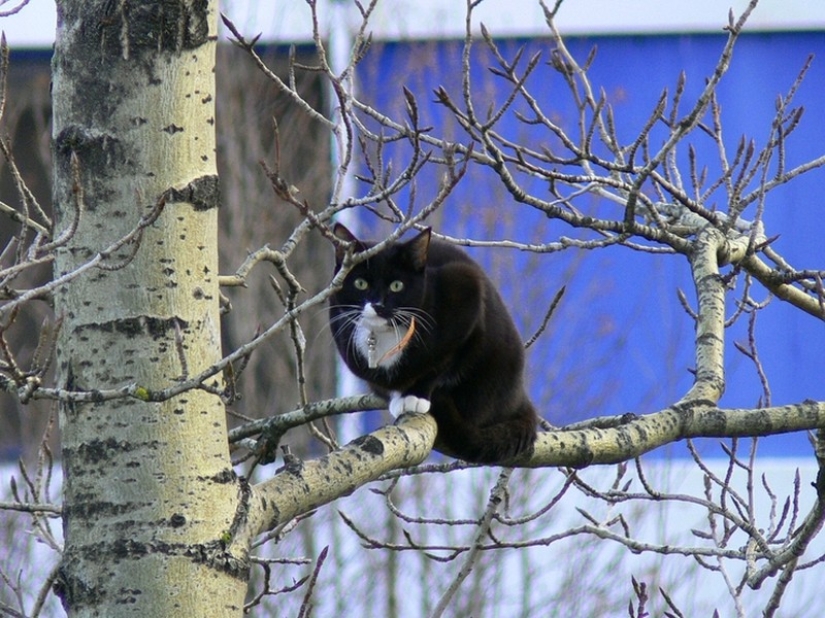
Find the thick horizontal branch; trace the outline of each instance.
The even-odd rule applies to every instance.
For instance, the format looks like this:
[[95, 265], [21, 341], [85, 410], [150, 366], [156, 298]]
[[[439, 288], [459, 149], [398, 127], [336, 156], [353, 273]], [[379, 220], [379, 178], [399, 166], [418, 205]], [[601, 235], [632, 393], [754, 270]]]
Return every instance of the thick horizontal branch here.
[[233, 544], [240, 543], [237, 547], [244, 547], [247, 540], [288, 521], [297, 516], [353, 492], [363, 485], [394, 469], [416, 465], [424, 461], [431, 451], [436, 435], [436, 423], [431, 415], [403, 415], [395, 425], [386, 426], [355, 440], [339, 450], [316, 460], [290, 462], [272, 478], [252, 487], [242, 508], [246, 510], [245, 524], [233, 539]]
[[[582, 467], [626, 461], [665, 445], [689, 438], [710, 437], [758, 437], [825, 427], [825, 402], [806, 401], [798, 404], [759, 409], [723, 409], [698, 402], [683, 404], [644, 416], [627, 415], [623, 424], [571, 430], [560, 429], [539, 434], [532, 456], [507, 463], [514, 467]], [[430, 453], [436, 436], [436, 424], [431, 415], [404, 415], [398, 422], [361, 437], [339, 450], [313, 461], [290, 461], [272, 478], [247, 489], [232, 534], [234, 548], [242, 548], [252, 538], [285, 523], [298, 516], [346, 495], [392, 470], [414, 466], [424, 461]], [[332, 412], [338, 408], [330, 401], [318, 406]], [[370, 395], [361, 399], [373, 409], [376, 403]], [[355, 398], [349, 398], [347, 407], [351, 408]]]
[[[551, 431], [540, 433], [532, 457], [507, 463], [519, 467], [541, 467], [558, 466], [581, 467], [598, 464], [611, 464], [629, 460], [666, 445], [690, 438], [711, 437], [721, 438], [758, 437], [825, 428], [825, 402], [807, 401], [796, 404], [757, 409], [732, 409], [720, 408], [700, 400], [692, 403], [681, 403], [657, 412], [641, 416], [630, 414], [614, 417], [600, 417]], [[364, 395], [322, 401], [280, 416], [250, 423], [232, 431], [233, 440], [252, 436], [269, 428], [271, 424], [283, 430], [296, 426], [300, 420], [308, 421], [335, 414], [383, 408], [387, 402], [376, 395]], [[404, 439], [425, 440], [411, 437], [417, 426], [409, 423], [405, 416]], [[367, 440], [376, 433], [360, 438], [344, 448], [351, 450], [357, 447], [359, 440]], [[381, 459], [380, 464], [384, 471], [393, 469], [389, 459]], [[399, 426], [380, 429], [393, 435]], [[383, 473], [367, 474], [374, 478]]]
[[625, 424], [616, 427], [547, 432], [539, 434], [534, 453], [528, 460], [515, 462], [517, 466], [536, 468], [550, 466], [583, 467], [596, 464], [611, 464], [629, 460], [665, 445], [689, 438], [712, 437], [724, 438], [741, 437], [757, 437], [817, 429], [825, 427], [825, 402], [807, 401], [797, 404], [760, 409], [726, 409], [698, 404], [668, 409], [640, 417], [634, 417]]

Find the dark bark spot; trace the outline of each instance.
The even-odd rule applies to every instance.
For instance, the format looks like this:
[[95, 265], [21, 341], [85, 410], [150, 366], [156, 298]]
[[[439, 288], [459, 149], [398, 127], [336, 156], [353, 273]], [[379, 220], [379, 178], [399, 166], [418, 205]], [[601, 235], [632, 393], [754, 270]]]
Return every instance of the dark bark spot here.
[[127, 452], [132, 450], [132, 446], [128, 443], [124, 441], [118, 441], [113, 438], [109, 438], [105, 440], [94, 440], [80, 445], [77, 449], [78, 455], [87, 461], [93, 463], [97, 463], [109, 459], [112, 452]]
[[[71, 125], [64, 128], [54, 139], [55, 162], [64, 177], [71, 177], [70, 160], [72, 152], [76, 155], [80, 163], [81, 174], [86, 175], [91, 185], [86, 187], [87, 197], [83, 207], [90, 211], [94, 211], [98, 201], [106, 201], [111, 194], [111, 190], [107, 189], [105, 183], [97, 182], [122, 172], [122, 163], [130, 159], [121, 141], [112, 135], [75, 125]], [[102, 104], [96, 101], [93, 106], [86, 109], [100, 109]], [[86, 91], [85, 87], [81, 86], [77, 91]], [[60, 205], [65, 209], [71, 208], [67, 205]]]
[[70, 560], [64, 555], [63, 563], [58, 572], [53, 588], [56, 595], [60, 600], [67, 613], [71, 610], [76, 611], [81, 607], [88, 606], [93, 606], [99, 603], [101, 592], [99, 588], [90, 585], [82, 579], [72, 576], [72, 569], [66, 566]]
[[220, 202], [220, 191], [218, 175], [208, 175], [197, 178], [181, 189], [173, 188], [166, 191], [162, 197], [168, 203], [182, 202], [187, 203], [191, 203], [196, 211], [204, 211], [209, 209], [218, 207]]
[[111, 553], [116, 559], [121, 558], [134, 557], [147, 555], [151, 549], [144, 544], [130, 539], [116, 539], [111, 545]]
[[363, 436], [355, 440], [354, 444], [361, 448], [364, 451], [375, 456], [381, 456], [384, 451], [384, 446], [382, 442], [375, 437], [367, 435], [368, 436]]
[[182, 331], [189, 327], [187, 322], [176, 317], [166, 318], [160, 318], [152, 316], [137, 316], [139, 317], [125, 318], [99, 323], [92, 323], [84, 325], [82, 330], [92, 330], [113, 333], [119, 333], [128, 338], [133, 338], [142, 334], [147, 334], [156, 339], [163, 337], [167, 332], [175, 330], [176, 324]]
[[55, 139], [55, 149], [58, 154], [67, 156], [74, 152], [80, 156], [93, 152], [111, 156], [116, 154], [120, 141], [109, 134], [97, 133], [76, 125], [71, 125], [64, 128]]
[[190, 545], [185, 553], [194, 561], [208, 564], [212, 567], [224, 572], [233, 577], [242, 581], [247, 581], [249, 576], [249, 570], [250, 566], [248, 561], [237, 558], [224, 550], [223, 544], [220, 540], [200, 545]]
[[155, 2], [127, 3], [106, 2], [96, 20], [90, 20], [89, 24], [97, 29], [96, 39], [101, 41], [106, 52], [116, 57], [123, 57], [126, 52], [131, 59], [153, 56], [165, 51], [178, 52], [199, 47], [208, 41], [208, 0], [160, 0]]
[[235, 472], [230, 468], [226, 468], [219, 473], [207, 478], [210, 480], [218, 484], [226, 484], [235, 482], [238, 478]]

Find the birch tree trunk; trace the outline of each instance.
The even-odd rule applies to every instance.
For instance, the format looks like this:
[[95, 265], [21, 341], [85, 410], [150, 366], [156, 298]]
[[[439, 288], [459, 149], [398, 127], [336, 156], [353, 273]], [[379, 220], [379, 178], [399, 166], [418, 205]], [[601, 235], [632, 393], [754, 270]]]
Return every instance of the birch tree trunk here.
[[[68, 397], [60, 405], [65, 496], [64, 520], [65, 550], [56, 586], [70, 616], [237, 616], [242, 608], [248, 572], [244, 562], [227, 557], [222, 547], [237, 505], [237, 482], [230, 465], [222, 400], [208, 389], [198, 389], [165, 401], [152, 401], [152, 392], [175, 383], [169, 381], [201, 371], [220, 357], [217, 229], [218, 183], [215, 158], [214, 61], [216, 38], [216, 2], [195, 0], [114, 3], [103, 0], [66, 0], [58, 2], [58, 24], [53, 73], [56, 240], [55, 276], [66, 282], [54, 292], [56, 314], [63, 320], [58, 352], [58, 387], [88, 395]], [[98, 393], [129, 384], [136, 385], [131, 397], [108, 399]]]

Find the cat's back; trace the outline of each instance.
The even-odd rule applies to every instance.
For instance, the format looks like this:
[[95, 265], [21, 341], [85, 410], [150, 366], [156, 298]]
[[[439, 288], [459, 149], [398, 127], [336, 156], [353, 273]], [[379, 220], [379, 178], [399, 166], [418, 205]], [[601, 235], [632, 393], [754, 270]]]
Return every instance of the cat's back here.
[[443, 287], [452, 290], [450, 296], [454, 298], [465, 296], [469, 299], [475, 297], [480, 302], [506, 312], [495, 286], [482, 267], [459, 246], [439, 239], [432, 239], [428, 250], [427, 263], [427, 269]]
[[427, 269], [433, 276], [437, 296], [447, 311], [439, 314], [445, 321], [464, 320], [468, 323], [477, 323], [470, 316], [480, 316], [484, 331], [489, 335], [487, 345], [497, 353], [504, 352], [497, 346], [503, 346], [513, 348], [501, 356], [510, 360], [517, 366], [521, 365], [522, 346], [520, 337], [514, 323], [496, 286], [481, 266], [460, 247], [443, 240], [433, 239], [430, 244], [427, 261]]

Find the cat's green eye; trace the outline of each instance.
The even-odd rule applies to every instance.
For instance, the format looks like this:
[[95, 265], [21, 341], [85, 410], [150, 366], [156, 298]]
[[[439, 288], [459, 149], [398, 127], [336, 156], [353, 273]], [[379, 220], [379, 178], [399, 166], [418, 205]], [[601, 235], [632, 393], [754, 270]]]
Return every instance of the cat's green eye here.
[[395, 293], [399, 292], [404, 289], [404, 284], [402, 281], [398, 280], [393, 280], [395, 281], [392, 281], [389, 287], [390, 291]]
[[358, 290], [363, 291], [367, 289], [368, 289], [369, 285], [367, 281], [365, 279], [361, 278], [356, 278], [353, 283], [354, 283], [354, 287]]

